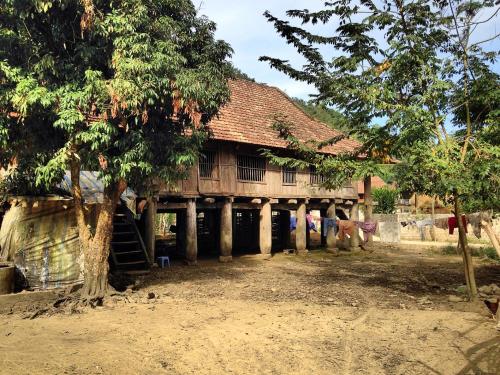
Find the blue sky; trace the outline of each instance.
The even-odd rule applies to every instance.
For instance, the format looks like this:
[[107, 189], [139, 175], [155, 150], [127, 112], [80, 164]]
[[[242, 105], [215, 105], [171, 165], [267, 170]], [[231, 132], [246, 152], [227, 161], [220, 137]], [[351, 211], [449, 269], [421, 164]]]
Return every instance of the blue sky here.
[[[233, 61], [234, 65], [258, 81], [278, 87], [291, 96], [307, 99], [309, 94], [314, 93], [314, 88], [310, 87], [304, 83], [295, 81], [283, 74], [270, 68], [267, 63], [257, 61], [260, 56], [267, 55], [288, 60], [295, 66], [299, 66], [304, 62], [292, 47], [287, 45], [283, 39], [276, 33], [271, 23], [267, 22], [263, 15], [264, 11], [268, 10], [277, 17], [284, 18], [286, 10], [293, 9], [321, 9], [325, 0], [193, 0], [194, 4], [199, 8], [199, 12], [217, 23], [216, 37], [229, 42], [234, 50]], [[495, 23], [487, 29], [478, 29], [477, 38], [485, 39], [494, 35], [500, 31], [500, 16], [497, 15]], [[500, 43], [498, 39], [485, 45], [490, 49], [500, 50]], [[332, 51], [324, 49], [323, 52], [327, 54]], [[324, 26], [322, 30], [329, 31]]]

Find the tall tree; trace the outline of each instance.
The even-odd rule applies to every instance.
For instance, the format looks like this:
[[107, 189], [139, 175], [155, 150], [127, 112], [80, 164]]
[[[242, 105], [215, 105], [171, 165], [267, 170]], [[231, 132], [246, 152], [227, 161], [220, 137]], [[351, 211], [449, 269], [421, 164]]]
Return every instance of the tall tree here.
[[[471, 86], [482, 74], [492, 76], [490, 64], [496, 60], [496, 53], [482, 51], [483, 40], [474, 39], [473, 32], [479, 28], [485, 29], [498, 12], [493, 1], [436, 0], [382, 0], [337, 0], [325, 3], [325, 9], [315, 12], [304, 10], [289, 10], [287, 15], [303, 24], [298, 26], [287, 20], [281, 20], [266, 12], [267, 19], [274, 24], [275, 28], [306, 60], [305, 67], [297, 69], [286, 61], [271, 57], [261, 57], [277, 69], [296, 79], [308, 82], [316, 87], [319, 93], [318, 100], [339, 109], [348, 119], [353, 132], [363, 141], [362, 150], [366, 156], [378, 157], [390, 155], [402, 160], [398, 182], [406, 188], [453, 200], [457, 219], [460, 215], [461, 205], [472, 195], [490, 196], [498, 191], [498, 165], [498, 143], [483, 135], [494, 132], [496, 108], [487, 109], [484, 105], [495, 92], [482, 85], [482, 99], [474, 101], [476, 117], [472, 113]], [[465, 275], [471, 299], [477, 295], [471, 258], [464, 229], [458, 219], [460, 241], [464, 255]], [[308, 25], [327, 23], [334, 25], [334, 34], [325, 36], [313, 33]], [[319, 46], [331, 47], [334, 57], [329, 60], [320, 51]], [[323, 172], [335, 174], [345, 166], [341, 163], [332, 163], [333, 168]], [[447, 131], [447, 124], [452, 121], [459, 129], [454, 133]]]
[[[114, 211], [121, 194], [127, 186], [144, 188], [155, 178], [167, 184], [180, 178], [195, 160], [202, 141], [205, 137], [204, 126], [229, 96], [227, 79], [232, 69], [227, 59], [232, 51], [227, 43], [214, 40], [215, 24], [204, 17], [197, 16], [195, 8], [190, 0], [57, 0], [5, 0], [0, 5], [0, 137], [2, 161], [31, 158], [34, 152], [26, 147], [31, 140], [43, 158], [34, 161], [38, 185], [51, 186], [60, 181], [66, 169], [70, 169], [76, 216], [85, 262], [83, 299], [91, 303], [99, 302], [107, 291], [108, 259]], [[81, 169], [97, 170], [105, 186], [104, 199], [95, 230], [89, 229], [85, 218], [79, 178]], [[35, 135], [26, 141], [21, 134]]]

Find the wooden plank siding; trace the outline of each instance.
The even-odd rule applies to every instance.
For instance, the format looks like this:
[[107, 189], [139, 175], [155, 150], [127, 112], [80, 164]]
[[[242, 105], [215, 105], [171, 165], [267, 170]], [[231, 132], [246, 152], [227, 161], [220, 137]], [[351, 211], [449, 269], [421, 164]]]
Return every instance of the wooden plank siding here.
[[213, 142], [206, 149], [216, 152], [214, 170], [211, 177], [200, 177], [198, 164], [192, 168], [187, 179], [180, 181], [176, 187], [160, 189], [160, 196], [176, 196], [180, 197], [211, 196], [255, 197], [264, 198], [283, 198], [296, 199], [305, 198], [322, 199], [326, 198], [349, 199], [357, 199], [357, 184], [349, 184], [341, 189], [332, 191], [310, 184], [310, 170], [296, 170], [296, 183], [284, 183], [281, 167], [271, 164], [266, 160], [266, 170], [262, 181], [244, 181], [238, 179], [237, 166], [238, 155], [260, 157], [258, 146], [228, 142]]

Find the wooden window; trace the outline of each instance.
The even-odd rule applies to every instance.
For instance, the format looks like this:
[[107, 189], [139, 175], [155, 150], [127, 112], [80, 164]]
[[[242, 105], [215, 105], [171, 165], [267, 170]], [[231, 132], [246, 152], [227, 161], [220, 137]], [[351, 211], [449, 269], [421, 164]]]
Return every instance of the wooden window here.
[[296, 185], [296, 168], [291, 168], [283, 167], [282, 170], [282, 180], [283, 184], [290, 185]]
[[264, 158], [260, 157], [241, 155], [237, 155], [237, 176], [238, 180], [247, 181], [264, 182], [264, 180], [266, 169], [266, 161]]
[[325, 182], [325, 177], [317, 172], [316, 167], [314, 166], [310, 166], [310, 184], [313, 185], [320, 185]]
[[216, 151], [210, 151], [206, 150], [200, 154], [199, 163], [199, 174], [201, 178], [218, 178], [217, 173], [217, 155]]

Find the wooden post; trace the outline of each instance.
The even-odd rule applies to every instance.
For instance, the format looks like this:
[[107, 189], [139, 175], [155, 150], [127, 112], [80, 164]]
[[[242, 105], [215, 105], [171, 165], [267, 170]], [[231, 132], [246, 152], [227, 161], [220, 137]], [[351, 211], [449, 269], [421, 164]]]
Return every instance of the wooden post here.
[[228, 262], [232, 261], [232, 244], [233, 240], [232, 229], [232, 202], [231, 198], [225, 198], [221, 209], [220, 230], [220, 254], [219, 261], [224, 262]]
[[299, 254], [308, 252], [307, 247], [307, 230], [306, 209], [306, 205], [305, 201], [300, 201], [296, 213], [296, 250]]
[[187, 203], [186, 216], [186, 260], [189, 265], [195, 265], [197, 262], [197, 222], [196, 203], [196, 199], [188, 199]]
[[[373, 220], [373, 200], [372, 195], [371, 176], [369, 176], [364, 178], [364, 196], [365, 210], [364, 221], [369, 222]], [[369, 232], [367, 246], [373, 246], [373, 235]]]
[[266, 258], [271, 257], [272, 241], [272, 215], [271, 204], [269, 200], [262, 200], [262, 206], [260, 212], [259, 241], [261, 254]]
[[147, 200], [147, 206], [145, 222], [145, 243], [150, 263], [153, 264], [155, 261], [155, 255], [156, 233], [156, 224], [157, 204], [157, 200], [152, 197]]
[[486, 232], [490, 240], [498, 255], [500, 258], [500, 244], [496, 235], [491, 225], [487, 222], [483, 220], [481, 220], [481, 225]]
[[[355, 230], [354, 228], [353, 234], [350, 239], [350, 243], [351, 251], [354, 251], [359, 249], [359, 231], [355, 225]], [[359, 205], [357, 201], [354, 201], [352, 206], [351, 209], [350, 220], [353, 221], [358, 221], [359, 219]]]
[[478, 292], [476, 284], [471, 252], [469, 247], [465, 230], [462, 220], [459, 200], [455, 191], [454, 203], [455, 211], [455, 215], [459, 232], [459, 243], [461, 247], [464, 265], [464, 269], [466, 282], [468, 289], [469, 296], [471, 301], [477, 300]]
[[[337, 253], [336, 244], [336, 238], [335, 229], [332, 227], [328, 227], [326, 232], [326, 236], [327, 252], [333, 253], [335, 254]], [[326, 213], [326, 218], [335, 220], [336, 218], [336, 211], [335, 200], [331, 200]]]
[[434, 243], [436, 240], [436, 236], [435, 227], [434, 222], [435, 224], [435, 204], [436, 196], [434, 196], [432, 197], [431, 208], [431, 217], [433, 224], [431, 227], [430, 231], [431, 239]]

